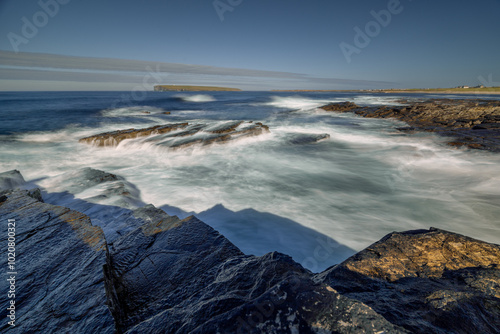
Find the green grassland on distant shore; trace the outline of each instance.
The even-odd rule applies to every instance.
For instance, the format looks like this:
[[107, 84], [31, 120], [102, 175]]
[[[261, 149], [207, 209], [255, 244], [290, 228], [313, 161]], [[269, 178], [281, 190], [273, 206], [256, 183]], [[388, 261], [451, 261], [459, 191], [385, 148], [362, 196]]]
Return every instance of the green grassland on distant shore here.
[[421, 89], [398, 89], [380, 90], [380, 91], [388, 93], [400, 92], [409, 93], [419, 93], [442, 94], [500, 94], [500, 87], [488, 87], [476, 88], [472, 87], [470, 88], [443, 88]]
[[388, 89], [366, 90], [275, 90], [273, 91], [290, 92], [370, 92], [393, 93], [397, 93], [440, 94], [467, 94], [471, 95], [478, 94], [490, 94], [495, 95], [500, 94], [500, 87], [487, 87], [477, 88], [471, 87], [473, 88], [442, 88], [420, 89]]
[[240, 89], [232, 88], [221, 87], [201, 86], [179, 85], [157, 85], [155, 86], [154, 87], [154, 91], [241, 91]]

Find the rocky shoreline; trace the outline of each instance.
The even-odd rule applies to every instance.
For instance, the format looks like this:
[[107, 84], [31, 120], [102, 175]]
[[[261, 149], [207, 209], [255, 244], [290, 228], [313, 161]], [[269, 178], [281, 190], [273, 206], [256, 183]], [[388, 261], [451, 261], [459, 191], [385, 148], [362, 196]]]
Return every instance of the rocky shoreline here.
[[[0, 331], [59, 333], [388, 333], [500, 333], [500, 246], [439, 229], [394, 232], [339, 264], [319, 273], [312, 273], [286, 255], [276, 252], [259, 257], [245, 254], [215, 230], [193, 216], [182, 220], [150, 205], [134, 210], [122, 210], [120, 215], [111, 213], [102, 226], [96, 226], [87, 215], [65, 207], [44, 203], [44, 196], [38, 189], [20, 190], [26, 185], [19, 171], [0, 173], [0, 221], [15, 220], [16, 263], [19, 268], [16, 278], [15, 313], [15, 328], [8, 324], [4, 306]], [[125, 182], [117, 176], [100, 171], [85, 169], [89, 184], [101, 182]], [[7, 294], [1, 294], [0, 303], [5, 306], [9, 303]], [[7, 268], [7, 256], [0, 258], [0, 266]], [[7, 233], [0, 236], [0, 243], [7, 244]], [[113, 207], [101, 205], [97, 209], [113, 211]], [[5, 279], [1, 289], [8, 291]]]
[[464, 147], [500, 152], [500, 101], [482, 100], [467, 100], [433, 99], [417, 102], [404, 100], [400, 102], [406, 106], [361, 107], [351, 102], [333, 103], [320, 107], [326, 111], [339, 112], [351, 112], [364, 117], [373, 118], [386, 118], [395, 119], [405, 122], [410, 126], [397, 128], [403, 132], [421, 131], [433, 132], [451, 138], [448, 144], [455, 147]]

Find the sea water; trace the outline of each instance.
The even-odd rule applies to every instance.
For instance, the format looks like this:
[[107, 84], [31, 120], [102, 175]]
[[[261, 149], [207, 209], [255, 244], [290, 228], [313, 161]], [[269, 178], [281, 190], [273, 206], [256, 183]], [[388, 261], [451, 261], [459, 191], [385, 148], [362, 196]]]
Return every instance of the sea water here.
[[[309, 263], [306, 267], [319, 270], [360, 250], [391, 232], [434, 227], [448, 230], [495, 243], [500, 243], [500, 155], [484, 151], [452, 148], [446, 145], [446, 139], [431, 133], [406, 134], [395, 129], [403, 124], [394, 120], [366, 119], [355, 115], [327, 112], [317, 107], [333, 102], [351, 101], [363, 106], [400, 105], [402, 99], [423, 97], [385, 94], [279, 92], [214, 92], [202, 93], [150, 92], [139, 101], [122, 102], [125, 92], [0, 92], [0, 172], [18, 168], [27, 180], [43, 188], [46, 193], [64, 192], [64, 178], [59, 177], [86, 167], [90, 167], [119, 175], [138, 189], [140, 203], [150, 203], [182, 218], [193, 214], [220, 231], [245, 252], [260, 255], [276, 249], [304, 261], [318, 258], [311, 252], [324, 244], [317, 236], [323, 236], [338, 243], [344, 250], [317, 268]], [[143, 138], [125, 140], [116, 147], [97, 147], [77, 142], [80, 138], [109, 131], [181, 122], [212, 125], [234, 120], [259, 121], [269, 126], [269, 133], [221, 144], [172, 150]], [[299, 136], [328, 134], [329, 138], [314, 143], [300, 144], [293, 140]], [[97, 188], [74, 196], [84, 198]], [[53, 204], [60, 204], [55, 196], [50, 198]]]

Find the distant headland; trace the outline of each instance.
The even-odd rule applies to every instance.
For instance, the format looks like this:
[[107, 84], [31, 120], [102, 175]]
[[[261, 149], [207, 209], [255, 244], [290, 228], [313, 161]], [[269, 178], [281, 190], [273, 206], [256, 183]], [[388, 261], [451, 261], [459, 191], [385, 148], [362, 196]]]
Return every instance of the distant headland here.
[[293, 90], [272, 90], [279, 92], [358, 92], [393, 93], [401, 93], [434, 94], [488, 94], [495, 95], [500, 94], [500, 87], [478, 87], [460, 86], [462, 87], [448, 88], [427, 88], [405, 89], [378, 89], [356, 90], [299, 90], [301, 89]]
[[154, 86], [154, 91], [241, 91], [240, 89], [234, 88], [221, 87], [205, 86], [201, 86], [181, 85], [158, 85]]

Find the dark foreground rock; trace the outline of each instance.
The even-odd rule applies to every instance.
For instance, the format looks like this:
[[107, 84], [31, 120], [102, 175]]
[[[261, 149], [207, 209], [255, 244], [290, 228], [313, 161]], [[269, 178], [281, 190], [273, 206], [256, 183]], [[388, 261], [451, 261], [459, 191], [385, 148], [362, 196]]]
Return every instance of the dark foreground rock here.
[[408, 106], [402, 107], [383, 107], [379, 108], [367, 107], [361, 107], [351, 102], [335, 103], [324, 106], [321, 108], [328, 111], [343, 112], [353, 112], [363, 117], [382, 118], [394, 118], [408, 123], [411, 127], [398, 128], [402, 131], [408, 131], [421, 130], [433, 132], [450, 137], [455, 137], [448, 144], [452, 146], [465, 146], [471, 148], [500, 152], [500, 101], [478, 100], [457, 100], [439, 99], [413, 103]]
[[[40, 191], [8, 190], [0, 193], [0, 220], [7, 223], [9, 218], [16, 222], [15, 248], [15, 328], [7, 324], [7, 306], [12, 298], [5, 293], [0, 294], [1, 318], [0, 330], [15, 333], [327, 333], [498, 333], [500, 329], [500, 247], [449, 232], [434, 229], [391, 234], [342, 263], [319, 274], [313, 274], [284, 254], [275, 252], [259, 257], [244, 254], [223, 236], [193, 216], [182, 220], [150, 205], [131, 211], [130, 215], [109, 216], [110, 221], [106, 228], [113, 226], [123, 232], [112, 234], [112, 239], [107, 241], [101, 228], [93, 226], [86, 215], [66, 208], [40, 202]], [[4, 279], [0, 288], [6, 293], [12, 286]], [[0, 266], [8, 268], [6, 255], [0, 261]], [[0, 242], [7, 245], [8, 237], [5, 232]], [[111, 176], [90, 171], [91, 175]], [[107, 206], [97, 206], [101, 210], [108, 210]]]
[[[1, 329], [17, 333], [112, 333], [297, 333], [330, 332], [341, 333], [374, 332], [401, 333], [406, 331], [392, 324], [363, 303], [342, 296], [326, 284], [314, 282], [310, 273], [286, 255], [272, 253], [259, 257], [245, 255], [225, 238], [210, 227], [193, 217], [181, 220], [150, 206], [135, 211], [135, 217], [146, 223], [107, 246], [101, 229], [92, 225], [85, 215], [65, 208], [42, 203], [31, 197], [27, 191], [14, 191], [1, 194], [0, 219], [16, 219], [17, 229], [16, 242], [19, 271], [16, 277], [16, 327], [11, 328], [4, 319]], [[7, 294], [1, 294], [0, 301], [1, 305], [8, 305]], [[7, 310], [3, 307], [2, 315], [5, 320]], [[6, 269], [5, 257], [0, 264]], [[4, 280], [3, 290], [7, 291], [8, 287]]]
[[[101, 229], [92, 225], [88, 217], [76, 211], [43, 203], [32, 197], [29, 191], [13, 191], [0, 194], [0, 220], [5, 228], [0, 236], [0, 244], [8, 245], [7, 222], [11, 218], [15, 232], [15, 265], [8, 267], [7, 252], [0, 259], [0, 264], [4, 274], [0, 286], [2, 292], [0, 296], [1, 312], [0, 332], [19, 333], [113, 333], [114, 328], [112, 315], [107, 306], [102, 268], [106, 261], [106, 242]], [[7, 307], [11, 300], [15, 300], [15, 327], [8, 324], [11, 319], [7, 318]], [[13, 286], [5, 278], [15, 277]], [[11, 290], [15, 290], [11, 296], [6, 293]], [[7, 274], [7, 270], [16, 274]]]
[[120, 239], [111, 246], [105, 271], [107, 292], [118, 332], [135, 333], [272, 333], [311, 333], [316, 331], [346, 333], [363, 332], [374, 332], [399, 333], [404, 331], [391, 324], [364, 304], [341, 296], [326, 284], [313, 282], [311, 274], [285, 254], [271, 253], [261, 257], [247, 256], [216, 231], [194, 217], [190, 217], [183, 220], [156, 212], [151, 221], [135, 231]]
[[95, 135], [80, 139], [79, 142], [85, 143], [100, 147], [105, 146], [116, 146], [126, 139], [135, 139], [143, 137], [147, 137], [145, 140], [152, 144], [173, 149], [187, 148], [196, 145], [205, 146], [217, 143], [222, 144], [246, 137], [257, 136], [269, 132], [269, 127], [259, 122], [253, 122], [237, 121], [235, 122], [227, 122], [211, 126], [204, 124], [197, 124], [181, 123], [150, 127], [143, 129], [131, 129], [109, 132]]
[[391, 234], [340, 264], [316, 276], [317, 280], [328, 284], [344, 295], [364, 302], [391, 322], [416, 333], [500, 333], [500, 246], [483, 242], [457, 234], [436, 229], [430, 229]]

